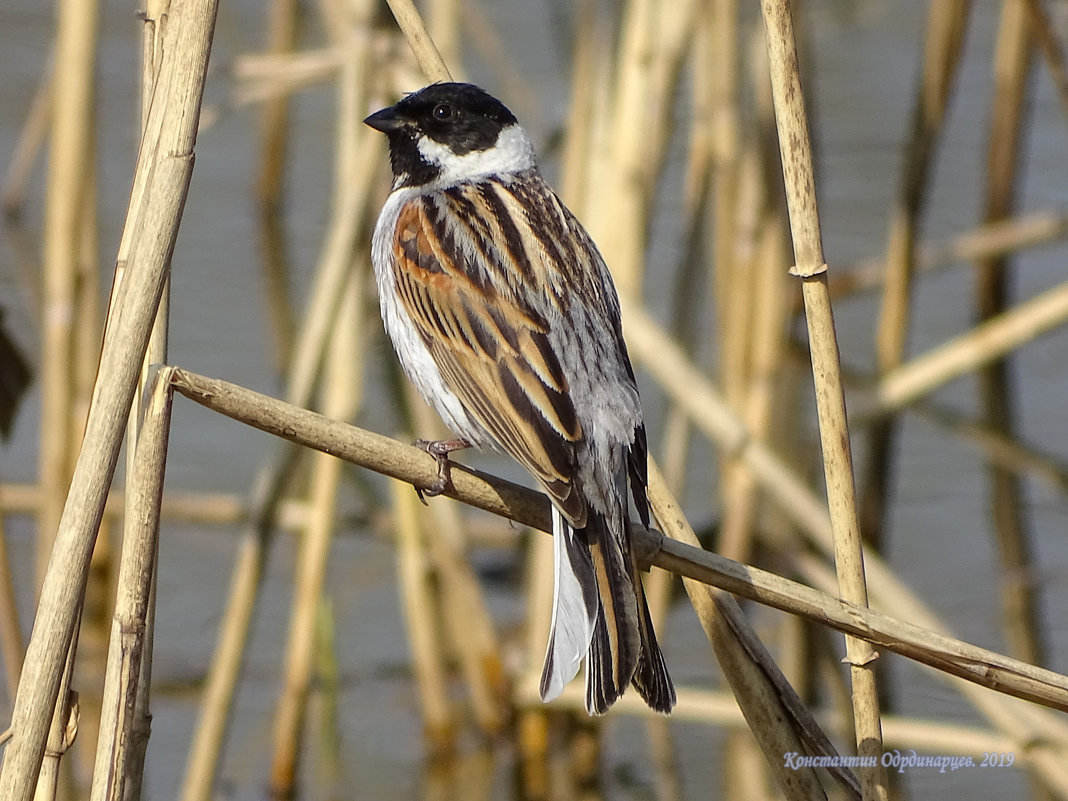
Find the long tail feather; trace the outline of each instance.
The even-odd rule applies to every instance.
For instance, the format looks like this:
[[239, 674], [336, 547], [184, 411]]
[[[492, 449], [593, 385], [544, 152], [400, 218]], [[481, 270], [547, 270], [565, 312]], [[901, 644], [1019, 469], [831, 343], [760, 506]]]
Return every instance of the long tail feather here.
[[609, 529], [608, 520], [590, 510], [586, 531], [601, 607], [591, 641], [586, 676], [586, 707], [589, 714], [603, 714], [621, 695], [631, 681], [637, 665], [641, 644], [639, 633], [636, 599], [627, 557], [622, 550], [620, 542]]
[[638, 626], [641, 648], [637, 667], [632, 680], [634, 687], [649, 706], [654, 710], [663, 714], [670, 713], [676, 702], [675, 691], [664, 658], [657, 641], [643, 586], [636, 565], [632, 570], [633, 585], [637, 592], [637, 603], [639, 611]]
[[554, 506], [552, 512], [554, 535], [554, 588], [552, 621], [540, 685], [540, 693], [543, 701], [549, 701], [558, 696], [569, 681], [577, 674], [581, 660], [589, 650], [600, 605], [593, 565], [581, 532], [576, 532]]

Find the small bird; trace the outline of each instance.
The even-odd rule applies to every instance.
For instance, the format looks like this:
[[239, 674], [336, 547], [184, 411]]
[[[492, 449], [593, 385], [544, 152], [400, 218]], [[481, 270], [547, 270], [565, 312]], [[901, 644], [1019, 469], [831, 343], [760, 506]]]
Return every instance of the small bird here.
[[552, 624], [540, 685], [543, 701], [554, 699], [577, 673], [582, 657], [587, 656], [585, 705], [589, 714], [604, 714], [631, 683], [650, 707], [667, 715], [675, 704], [675, 691], [657, 642], [628, 531], [628, 483], [640, 519], [648, 527], [646, 435], [635, 378], [622, 335], [618, 298], [606, 264], [588, 233], [543, 179], [529, 138], [506, 106], [479, 87], [463, 83], [434, 83], [367, 117], [365, 123], [388, 136], [393, 185], [373, 231], [372, 256], [384, 324], [407, 376], [459, 439], [419, 443], [439, 459], [439, 481], [424, 492], [435, 495], [449, 487], [448, 453], [463, 447], [495, 448], [512, 456], [533, 475], [552, 502], [555, 566]]

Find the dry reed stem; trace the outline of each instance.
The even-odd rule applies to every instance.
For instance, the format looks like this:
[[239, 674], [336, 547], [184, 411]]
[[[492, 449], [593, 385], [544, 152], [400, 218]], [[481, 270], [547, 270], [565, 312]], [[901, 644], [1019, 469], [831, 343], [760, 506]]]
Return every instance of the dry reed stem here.
[[[165, 518], [182, 521], [201, 522], [219, 525], [230, 525], [245, 522], [249, 515], [247, 499], [234, 493], [195, 491], [169, 491], [163, 500], [162, 513]], [[41, 502], [41, 491], [37, 484], [0, 483], [0, 510], [4, 513], [33, 513]], [[302, 523], [307, 505], [297, 500], [287, 500], [280, 504], [278, 518], [280, 528], [293, 528]], [[120, 516], [123, 512], [125, 493], [122, 489], [109, 492], [105, 508], [105, 518]]]
[[250, 518], [243, 532], [237, 549], [226, 606], [221, 620], [193, 734], [179, 797], [183, 801], [205, 801], [213, 797], [213, 785], [249, 631], [266, 559], [276, 506], [296, 460], [297, 451], [287, 445], [280, 455], [257, 474], [250, 492]]
[[453, 717], [448, 701], [447, 673], [434, 600], [432, 572], [419, 519], [417, 497], [406, 484], [395, 481], [390, 483], [394, 511], [396, 518], [398, 590], [401, 595], [412, 663], [419, 695], [419, 705], [424, 727], [424, 735], [433, 753], [442, 753], [452, 748], [455, 735]]
[[[838, 753], [791, 688], [734, 600], [724, 592], [689, 578], [684, 580], [684, 586], [726, 677], [772, 774], [788, 799], [826, 798], [813, 768], [794, 770], [786, 765], [782, 755], [790, 753], [833, 755]], [[676, 500], [672, 497], [655, 462], [649, 461], [649, 501], [653, 513], [668, 537], [699, 549], [701, 545]], [[860, 798], [855, 778], [847, 770], [836, 768], [831, 771], [853, 797]]]
[[198, 114], [214, 22], [214, 3], [185, 3], [170, 19], [171, 46], [162, 63], [159, 86], [136, 168], [131, 206], [120, 254], [125, 254], [129, 271], [116, 271], [115, 311], [105, 334], [100, 369], [81, 451], [75, 469], [48, 570], [12, 716], [13, 739], [7, 747], [0, 776], [0, 796], [11, 801], [29, 801], [44, 751], [45, 735], [59, 689], [61, 669], [71, 641], [93, 545], [122, 440], [123, 429], [172, 250], [191, 173]]
[[97, 11], [95, 1], [66, 0], [57, 8], [56, 53], [52, 84], [50, 147], [45, 203], [42, 281], [44, 317], [40, 375], [41, 413], [39, 481], [44, 491], [44, 502], [38, 514], [37, 585], [42, 581], [64, 506], [64, 500], [79, 439], [70, 437], [75, 409], [75, 361], [73, 328], [78, 300], [77, 280], [84, 207], [92, 201], [88, 194], [89, 161], [83, 157], [87, 148], [92, 151]]
[[[928, 14], [922, 77], [913, 102], [912, 119], [896, 197], [891, 208], [882, 301], [876, 331], [876, 365], [881, 375], [900, 365], [905, 353], [915, 272], [916, 243], [920, 221], [923, 213], [937, 142], [940, 137], [953, 84], [958, 70], [964, 37], [971, 8], [971, 0], [952, 0], [931, 4]], [[883, 529], [892, 478], [892, 457], [897, 430], [896, 420], [889, 417], [876, 422], [869, 433], [869, 444], [860, 504], [861, 526], [866, 542], [877, 548], [883, 543]]]
[[889, 414], [912, 403], [952, 380], [965, 375], [1060, 326], [1068, 319], [1068, 282], [1051, 289], [1006, 311], [966, 333], [914, 358], [888, 373], [870, 393], [860, 396], [853, 404], [853, 418], [857, 420]]
[[[836, 338], [823, 257], [810, 144], [788, 0], [767, 0], [762, 6], [771, 72], [771, 79], [796, 265], [790, 272], [801, 277], [807, 318], [829, 508], [834, 542], [834, 555], [842, 597], [860, 606], [867, 605], [867, 591], [855, 495], [849, 439]], [[877, 655], [866, 641], [846, 637], [846, 651], [852, 679], [856, 738], [858, 755], [878, 759], [883, 751], [873, 662]], [[887, 774], [881, 763], [859, 770], [865, 801], [888, 798]]]
[[1065, 64], [1065, 52], [1055, 33], [1057, 27], [1039, 0], [1023, 0], [1029, 18], [1030, 32], [1034, 38], [1045, 61], [1065, 114], [1068, 115], [1068, 71]]
[[61, 760], [76, 738], [80, 722], [80, 707], [78, 699], [78, 693], [70, 690], [78, 639], [77, 624], [76, 629], [68, 647], [59, 682], [58, 700], [53, 713], [47, 734], [47, 742], [33, 794], [35, 801], [53, 801], [60, 792], [59, 783], [61, 775]]
[[[180, 798], [184, 801], [203, 801], [210, 798], [254, 608], [257, 600], [280, 496], [298, 457], [298, 450], [287, 445], [257, 475], [250, 493], [250, 521], [242, 533], [228, 597], [186, 767]], [[298, 335], [292, 353], [286, 383], [286, 398], [297, 406], [309, 406], [318, 378], [329, 336], [337, 317], [338, 305], [350, 273], [355, 246], [365, 229], [374, 175], [379, 166], [381, 145], [377, 136], [359, 126], [351, 132], [358, 140], [352, 151], [348, 146], [338, 148], [331, 219]], [[358, 61], [350, 67], [354, 73], [367, 74], [371, 47], [349, 48], [349, 57]], [[339, 41], [355, 35], [368, 35], [347, 24], [343, 14], [329, 33]], [[338, 108], [348, 108], [354, 113], [361, 109], [362, 83], [360, 97], [342, 97]]]
[[90, 801], [118, 801], [126, 797], [124, 789], [128, 781], [140, 782], [140, 775], [130, 775], [131, 755], [140, 748], [135, 743], [135, 728], [138, 718], [148, 713], [137, 709], [138, 697], [142, 698], [143, 660], [152, 632], [148, 625], [151, 612], [151, 594], [156, 568], [161, 503], [169, 433], [172, 393], [166, 369], [156, 374], [149, 388], [148, 401], [135, 445], [121, 558], [119, 567], [118, 590], [112, 622], [93, 781]]
[[979, 452], [989, 461], [1020, 474], [1029, 474], [1045, 482], [1049, 488], [1062, 493], [1068, 493], [1068, 465], [1062, 457], [1027, 445], [953, 409], [928, 403], [914, 405], [913, 410], [923, 417], [928, 419]]
[[[270, 787], [281, 798], [292, 794], [295, 788], [308, 691], [311, 680], [315, 624], [335, 521], [336, 497], [340, 475], [338, 463], [320, 457], [313, 459], [310, 512], [299, 553], [285, 662], [283, 689], [276, 712]], [[316, 353], [312, 363], [326, 362], [323, 379], [324, 412], [333, 418], [348, 419], [356, 414], [362, 389], [360, 377], [364, 349], [358, 346], [363, 327], [362, 281], [366, 268], [358, 268], [352, 259], [355, 240], [337, 240], [348, 246], [331, 253], [333, 261], [322, 265], [344, 279], [343, 287], [327, 320], [333, 325], [323, 328], [325, 354]], [[365, 77], [371, 65], [371, 49], [369, 45], [370, 3], [351, 8], [352, 15], [342, 29], [331, 30], [338, 41], [348, 40], [354, 54], [342, 64], [337, 87], [337, 174], [351, 176], [356, 168], [366, 169], [368, 132], [360, 122], [369, 99]], [[333, 195], [341, 206], [346, 198], [355, 198], [354, 208], [366, 209], [367, 195], [338, 181]], [[311, 375], [306, 380], [310, 392]]]
[[[150, 695], [154, 644], [155, 590], [163, 482], [168, 444], [172, 395], [167, 378], [161, 378], [155, 365], [166, 364], [168, 356], [170, 291], [169, 276], [164, 284], [127, 425], [127, 486], [123, 518], [123, 557], [120, 561], [105, 676], [92, 790], [97, 798], [139, 798], [144, 776], [144, 762], [151, 728]], [[163, 54], [164, 31], [169, 17], [170, 0], [150, 0], [145, 6], [142, 19], [140, 136], [148, 130], [149, 116]], [[109, 717], [113, 728], [105, 726]], [[116, 673], [115, 662], [122, 663]], [[147, 408], [141, 401], [147, 397]]]
[[[301, 540], [295, 570], [292, 608], [284, 658], [283, 683], [274, 719], [273, 735], [274, 745], [269, 784], [271, 795], [281, 798], [295, 796], [309, 689], [312, 683], [316, 621], [322, 596], [331, 543], [336, 523], [336, 504], [342, 463], [323, 454], [315, 454], [311, 464], [309, 515]], [[324, 413], [336, 419], [351, 419], [357, 412], [361, 393], [358, 388], [363, 350], [359, 342], [362, 325], [359, 276], [352, 272], [342, 300], [328, 353], [323, 393]]]
[[[631, 522], [639, 552], [651, 555], [652, 564], [790, 613], [802, 615], [967, 680], [1056, 709], [1068, 711], [1068, 677], [966, 643], [894, 617], [836, 599], [826, 593], [711, 553], [660, 537]], [[437, 462], [424, 451], [229, 383], [175, 368], [172, 378], [174, 389], [195, 402], [259, 429], [419, 487], [429, 487], [437, 477]], [[549, 501], [541, 494], [455, 463], [452, 489], [447, 496], [545, 532], [551, 530]], [[909, 619], [934, 620], [930, 614], [903, 593], [893, 599], [885, 588], [889, 606], [897, 606]], [[891, 584], [884, 567], [876, 576], [883, 587]]]
[[[1068, 233], [1068, 213], [1054, 209], [1022, 213], [1016, 216], [983, 224], [942, 241], [936, 241], [924, 244], [918, 247], [916, 270], [922, 273], [954, 266], [963, 266], [970, 261], [993, 257], [1047, 244], [1064, 238]], [[882, 284], [886, 269], [884, 259], [865, 259], [838, 271], [831, 277], [831, 292], [834, 299], [877, 288]]]
[[416, 59], [420, 68], [431, 82], [450, 81], [451, 77], [449, 70], [429, 35], [419, 14], [411, 0], [386, 0]]
[[428, 26], [428, 38], [433, 42], [444, 62], [459, 65], [462, 60], [461, 56], [460, 21], [462, 17], [460, 0], [433, 0], [427, 4], [429, 21]]
[[[418, 514], [422, 530], [435, 532], [424, 543], [436, 575], [438, 616], [444, 627], [442, 634], [459, 666], [467, 684], [472, 714], [481, 731], [489, 737], [498, 736], [504, 727], [507, 714], [504, 703], [509, 693], [502, 663], [500, 644], [476, 574], [466, 558], [467, 535], [458, 504], [438, 504], [433, 507], [423, 506]], [[415, 429], [427, 436], [437, 436], [444, 426], [436, 415], [408, 384], [406, 388], [409, 405], [412, 409]]]
[[48, 60], [50, 65], [42, 70], [41, 78], [0, 187], [0, 208], [8, 219], [20, 218], [25, 200], [26, 187], [33, 169], [47, 138], [49, 124], [52, 115], [51, 102], [53, 74], [52, 55]]
[[[7, 537], [4, 529], [3, 516], [0, 512], [0, 649], [2, 649], [9, 699], [13, 702], [18, 686], [18, 677], [21, 672], [24, 649], [23, 638], [19, 621], [17, 603], [14, 592], [13, 576], [7, 548]], [[4, 492], [0, 487], [0, 497]]]
[[[259, 173], [256, 182], [256, 193], [262, 209], [277, 209], [281, 202], [289, 136], [288, 95], [278, 95], [265, 102], [261, 111], [259, 126], [261, 156]], [[298, 7], [296, 0], [272, 0], [267, 16], [267, 36], [266, 51], [272, 55], [287, 55], [295, 45]]]
[[[993, 62], [994, 92], [987, 149], [987, 169], [983, 217], [986, 222], [1010, 216], [1016, 206], [1028, 103], [1032, 94], [1030, 86], [1035, 64], [1031, 19], [1024, 2], [1004, 2]], [[1039, 588], [1027, 577], [1032, 567], [1033, 523], [1018, 475], [993, 463], [988, 466], [993, 532], [1002, 570], [1000, 586], [1002, 626], [1011, 653], [1024, 660], [1040, 664], [1046, 661], [1047, 646], [1038, 622]], [[980, 408], [987, 423], [1012, 437], [1017, 429], [1013, 380], [1005, 360], [992, 360], [979, 369]], [[986, 321], [1004, 312], [1010, 303], [1010, 263], [1008, 255], [978, 261], [975, 279], [975, 306], [977, 320]]]
[[632, 0], [621, 5], [621, 24], [614, 68], [613, 106], [609, 129], [612, 137], [608, 154], [612, 167], [598, 187], [604, 194], [592, 224], [596, 226], [593, 237], [599, 242], [606, 263], [610, 265], [618, 290], [631, 297], [640, 297], [647, 230], [645, 204], [650, 182], [647, 140], [650, 136], [651, 118], [648, 107], [653, 96], [652, 77], [654, 61], [663, 55], [653, 46], [665, 18], [659, 16], [653, 0]]

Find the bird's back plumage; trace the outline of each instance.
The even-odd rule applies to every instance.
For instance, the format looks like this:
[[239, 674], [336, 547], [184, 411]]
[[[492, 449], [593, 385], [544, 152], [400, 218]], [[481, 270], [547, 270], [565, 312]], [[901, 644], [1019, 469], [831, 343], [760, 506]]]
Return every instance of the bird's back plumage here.
[[[401, 102], [389, 116], [368, 118], [389, 133], [395, 185], [376, 226], [372, 252], [385, 323], [406, 372], [455, 433], [476, 445], [497, 447], [517, 459], [535, 478], [553, 502], [556, 570], [552, 627], [541, 684], [543, 698], [553, 698], [575, 674], [582, 656], [587, 655], [587, 710], [602, 714], [632, 681], [651, 707], [667, 713], [674, 703], [674, 691], [655, 637], [627, 531], [628, 483], [643, 523], [649, 524], [645, 489], [646, 441], [637, 389], [620, 328], [618, 302], [609, 272], [587, 232], [542, 179], [525, 136], [506, 109], [502, 112], [466, 85], [436, 85]], [[422, 119], [437, 116], [444, 103], [453, 116], [490, 114], [501, 150], [469, 148], [475, 132], [486, 140], [486, 119], [462, 120], [462, 146], [451, 141], [450, 129]], [[420, 95], [434, 89], [432, 104]]]

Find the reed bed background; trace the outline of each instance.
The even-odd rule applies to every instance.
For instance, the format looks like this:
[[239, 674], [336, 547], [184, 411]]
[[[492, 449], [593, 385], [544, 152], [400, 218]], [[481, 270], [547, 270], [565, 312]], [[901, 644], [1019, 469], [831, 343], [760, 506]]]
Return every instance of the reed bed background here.
[[[19, 411], [0, 477], [0, 631], [12, 722], [0, 770], [0, 797], [183, 798], [243, 797], [614, 798], [1068, 798], [1068, 677], [1064, 677], [1067, 448], [1061, 417], [1068, 292], [1063, 263], [1067, 67], [1058, 5], [1035, 0], [915, 2], [900, 16], [889, 3], [580, 2], [543, 8], [473, 1], [272, 3], [251, 9], [201, 0], [153, 4], [116, 35], [114, 10], [79, 0], [57, 3], [50, 52], [19, 53], [41, 76], [5, 121], [5, 264], [0, 277], [0, 402]], [[504, 459], [464, 454], [453, 497], [421, 505], [412, 489], [434, 478], [433, 460], [404, 443], [444, 432], [401, 379], [381, 332], [368, 262], [368, 237], [387, 187], [384, 141], [360, 120], [405, 92], [450, 76], [478, 81], [513, 108], [537, 140], [545, 171], [597, 240], [616, 277], [651, 432], [653, 531], [634, 530], [650, 565], [649, 590], [680, 697], [672, 719], [653, 718], [629, 695], [602, 721], [585, 718], [578, 685], [544, 707], [536, 689], [552, 594], [548, 506]], [[843, 76], [875, 74], [884, 63], [888, 99], [874, 145], [851, 143], [850, 113], [873, 113], [866, 87]], [[885, 768], [884, 753], [974, 759], [975, 768]], [[878, 767], [800, 768], [790, 754], [870, 756]], [[824, 170], [864, 186], [863, 201], [825, 191]], [[871, 49], [835, 45], [855, 34]]]

